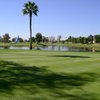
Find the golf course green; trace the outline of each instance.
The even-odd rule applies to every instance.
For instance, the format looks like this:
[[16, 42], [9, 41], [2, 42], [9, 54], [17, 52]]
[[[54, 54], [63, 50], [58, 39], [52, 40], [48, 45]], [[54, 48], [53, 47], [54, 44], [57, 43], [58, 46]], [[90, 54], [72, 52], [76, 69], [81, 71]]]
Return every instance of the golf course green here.
[[1, 51], [0, 49], [0, 100], [100, 100], [100, 52], [69, 52], [53, 51], [29, 50], [6, 50], [2, 49]]

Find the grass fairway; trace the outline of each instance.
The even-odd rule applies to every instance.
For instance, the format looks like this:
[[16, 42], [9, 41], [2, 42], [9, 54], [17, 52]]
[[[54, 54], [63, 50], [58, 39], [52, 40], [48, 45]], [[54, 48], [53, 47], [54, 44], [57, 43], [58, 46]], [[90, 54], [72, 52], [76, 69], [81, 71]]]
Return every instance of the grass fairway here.
[[64, 52], [44, 51], [39, 51], [19, 50], [0, 50], [0, 100], [100, 100], [100, 52]]

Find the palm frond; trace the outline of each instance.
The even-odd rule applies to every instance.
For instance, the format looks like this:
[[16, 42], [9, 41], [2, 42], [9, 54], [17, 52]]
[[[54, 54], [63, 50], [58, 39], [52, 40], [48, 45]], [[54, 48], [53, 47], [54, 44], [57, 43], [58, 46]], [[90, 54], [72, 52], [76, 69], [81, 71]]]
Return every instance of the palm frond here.
[[30, 13], [26, 10], [28, 9], [25, 9], [21, 10], [23, 11], [23, 15], [26, 15]]
[[34, 2], [29, 1], [29, 2], [24, 4], [23, 14], [29, 14], [30, 12], [35, 14], [37, 17], [38, 7]]

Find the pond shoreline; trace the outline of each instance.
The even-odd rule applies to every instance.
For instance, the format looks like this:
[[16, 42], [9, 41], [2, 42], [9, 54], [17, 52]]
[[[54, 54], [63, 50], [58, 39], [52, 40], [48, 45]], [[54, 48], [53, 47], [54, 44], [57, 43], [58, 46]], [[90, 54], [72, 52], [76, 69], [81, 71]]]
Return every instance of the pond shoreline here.
[[[100, 52], [100, 45], [94, 44], [96, 45], [93, 44], [89, 44], [91, 45], [87, 44], [72, 44], [64, 43], [66, 44], [56, 43], [52, 43], [54, 44], [48, 43], [43, 43], [39, 44], [33, 43], [33, 50], [40, 50], [55, 51], [69, 51], [82, 52], [82, 51], [85, 52]], [[8, 43], [3, 43], [1, 44], [0, 42], [0, 49], [14, 49], [25, 50], [29, 50], [29, 43], [14, 43], [16, 44]]]
[[[100, 50], [100, 44], [88, 44], [74, 43], [42, 43], [38, 44], [36, 43], [31, 44], [34, 46], [32, 47], [40, 45], [46, 46], [50, 45], [48, 46], [52, 45], [59, 46], [68, 46], [81, 47], [92, 47], [99, 48]], [[1, 42], [0, 45], [1, 46], [29, 46], [30, 43], [29, 42], [17, 43], [10, 43], [12, 42], [8, 43]]]

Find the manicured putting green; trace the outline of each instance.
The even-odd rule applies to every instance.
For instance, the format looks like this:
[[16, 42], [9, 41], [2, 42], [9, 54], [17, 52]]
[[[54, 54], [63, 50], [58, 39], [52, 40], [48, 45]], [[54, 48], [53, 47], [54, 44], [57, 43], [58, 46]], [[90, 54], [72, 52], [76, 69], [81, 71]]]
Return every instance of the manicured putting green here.
[[0, 100], [50, 100], [56, 100], [54, 99], [61, 100], [100, 100], [100, 52], [62, 52], [46, 51], [42, 51], [36, 50], [38, 51], [22, 50], [0, 50]]

